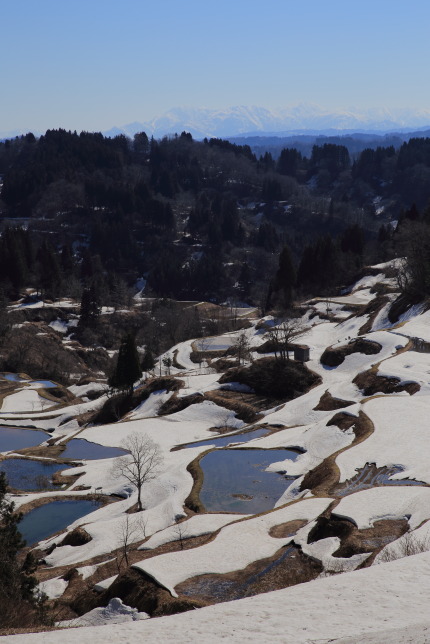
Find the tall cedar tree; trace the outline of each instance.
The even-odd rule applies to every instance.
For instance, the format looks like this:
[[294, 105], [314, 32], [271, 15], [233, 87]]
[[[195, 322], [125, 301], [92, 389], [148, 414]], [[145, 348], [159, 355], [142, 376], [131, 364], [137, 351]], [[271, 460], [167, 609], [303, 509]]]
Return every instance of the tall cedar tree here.
[[280, 255], [279, 262], [279, 267], [275, 277], [273, 289], [275, 293], [281, 292], [282, 296], [282, 303], [285, 308], [289, 308], [292, 302], [293, 296], [293, 291], [296, 281], [296, 272], [290, 254], [289, 248], [285, 246]]
[[116, 367], [108, 382], [109, 386], [115, 389], [122, 390], [126, 392], [128, 396], [132, 396], [133, 392], [133, 385], [142, 375], [142, 371], [137, 350], [134, 336], [129, 333], [122, 339], [118, 355]]
[[147, 372], [148, 372], [152, 371], [155, 367], [156, 363], [150, 346], [148, 345], [145, 350], [143, 357], [142, 356], [141, 367], [142, 371]]
[[79, 321], [77, 326], [81, 329], [88, 328], [95, 328], [97, 325], [100, 313], [99, 299], [94, 285], [91, 286], [83, 290], [82, 295]]
[[23, 562], [18, 559], [19, 551], [24, 547], [25, 543], [18, 529], [18, 525], [22, 518], [22, 514], [14, 512], [14, 503], [7, 500], [6, 496], [7, 490], [7, 482], [5, 473], [1, 471], [0, 476], [0, 628], [23, 626], [37, 621], [36, 609], [38, 601], [33, 594], [37, 581], [31, 574], [34, 570], [34, 561], [32, 555], [28, 554]]

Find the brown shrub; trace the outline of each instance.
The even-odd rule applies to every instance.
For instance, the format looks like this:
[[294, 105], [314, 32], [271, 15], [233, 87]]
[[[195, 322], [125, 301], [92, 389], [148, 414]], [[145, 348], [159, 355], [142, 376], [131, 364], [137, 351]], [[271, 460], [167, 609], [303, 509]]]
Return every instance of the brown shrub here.
[[290, 400], [301, 395], [317, 384], [321, 383], [321, 378], [301, 363], [290, 360], [280, 360], [273, 358], [263, 358], [256, 361], [249, 366], [244, 366], [230, 369], [219, 379], [219, 383], [236, 382], [250, 386], [257, 394], [267, 396], [277, 400]]

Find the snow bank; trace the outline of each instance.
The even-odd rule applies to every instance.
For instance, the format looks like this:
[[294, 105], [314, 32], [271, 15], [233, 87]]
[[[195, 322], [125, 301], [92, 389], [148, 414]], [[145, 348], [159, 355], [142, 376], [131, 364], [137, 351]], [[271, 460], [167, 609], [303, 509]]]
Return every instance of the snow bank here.
[[186, 539], [209, 534], [218, 530], [228, 524], [244, 518], [244, 515], [224, 514], [204, 514], [192, 516], [187, 521], [172, 525], [151, 536], [148, 540], [137, 549], [142, 550], [153, 549], [170, 542], [178, 540], [179, 538]]
[[[323, 578], [281, 590], [171, 616], [129, 623], [79, 630], [79, 644], [115, 644], [119, 641], [137, 644], [143, 641], [156, 641], [168, 644], [197, 644], [202, 642], [214, 644], [224, 640], [234, 644], [272, 642], [292, 642], [302, 644], [335, 642], [377, 644], [426, 644], [430, 630], [430, 620], [428, 616], [428, 597], [430, 593], [430, 552], [389, 563], [335, 576]], [[12, 644], [58, 644], [59, 633], [50, 632], [9, 636]], [[72, 629], [61, 632], [61, 644], [76, 644], [77, 632]]]
[[352, 519], [359, 529], [371, 528], [375, 521], [386, 519], [407, 519], [411, 528], [416, 528], [424, 521], [430, 519], [430, 488], [415, 486], [388, 486], [384, 487], [378, 487], [361, 491], [342, 498], [340, 502], [333, 511], [337, 515]]
[[132, 608], [126, 605], [118, 598], [113, 598], [106, 607], [96, 608], [77, 618], [70, 620], [66, 620], [58, 623], [57, 626], [64, 627], [95, 626], [110, 624], [118, 624], [142, 620], [150, 618], [148, 614], [143, 612], [139, 612], [136, 608]]
[[374, 424], [374, 432], [365, 441], [338, 455], [336, 462], [340, 470], [340, 481], [344, 481], [353, 477], [356, 473], [356, 469], [361, 468], [367, 463], [375, 463], [377, 467], [397, 465], [403, 467], [403, 471], [391, 477], [395, 479], [409, 478], [430, 483], [430, 473], [428, 465], [428, 455], [430, 451], [430, 433], [428, 429], [428, 419], [430, 412], [430, 396], [411, 396], [406, 395], [378, 397], [370, 400], [363, 405], [363, 410]]
[[58, 403], [47, 399], [41, 396], [33, 389], [27, 388], [20, 391], [5, 396], [1, 409], [2, 413], [36, 412], [58, 405]]

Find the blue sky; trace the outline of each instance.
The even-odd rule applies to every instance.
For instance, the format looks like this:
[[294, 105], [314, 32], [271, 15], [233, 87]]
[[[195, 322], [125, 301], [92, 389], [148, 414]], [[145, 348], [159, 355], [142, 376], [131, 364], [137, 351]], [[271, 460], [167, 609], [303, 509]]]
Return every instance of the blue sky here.
[[102, 130], [132, 122], [150, 119], [175, 106], [187, 106], [219, 108], [235, 105], [256, 105], [273, 108], [302, 103], [314, 103], [327, 108], [350, 107], [413, 107], [430, 109], [429, 56], [430, 2], [424, 0], [231, 0], [0, 0], [1, 35], [0, 40], [0, 131], [24, 128], [42, 131], [48, 128]]

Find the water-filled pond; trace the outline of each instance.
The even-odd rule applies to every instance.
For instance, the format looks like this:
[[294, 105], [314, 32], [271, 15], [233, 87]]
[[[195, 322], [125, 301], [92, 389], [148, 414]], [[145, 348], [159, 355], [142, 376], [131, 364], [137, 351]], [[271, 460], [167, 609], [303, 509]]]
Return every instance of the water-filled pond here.
[[36, 446], [48, 439], [50, 436], [43, 431], [18, 428], [12, 427], [0, 426], [0, 452], [4, 452], [12, 450], [18, 450], [23, 448]]
[[0, 462], [0, 471], [5, 472], [10, 486], [12, 488], [26, 491], [52, 489], [56, 488], [52, 481], [52, 475], [58, 471], [69, 469], [71, 466], [63, 464], [54, 463], [46, 461], [39, 461], [28, 459], [19, 459], [11, 458]]
[[215, 436], [212, 438], [193, 443], [188, 443], [182, 446], [182, 448], [189, 448], [209, 445], [213, 445], [218, 448], [226, 446], [232, 443], [244, 443], [264, 436], [270, 434], [270, 429], [266, 428], [260, 428], [246, 433], [231, 435]]
[[288, 459], [295, 460], [298, 455], [297, 451], [282, 449], [271, 450], [253, 449], [220, 450], [211, 451], [200, 460], [200, 466], [203, 472], [204, 479], [200, 494], [200, 499], [208, 512], [231, 512], [255, 514], [273, 508], [291, 482], [293, 477], [288, 478], [275, 472], [268, 472], [264, 469], [272, 463]]
[[18, 382], [27, 383], [35, 386], [39, 385], [40, 387], [47, 388], [54, 388], [58, 386], [57, 384], [49, 380], [33, 380], [21, 377], [17, 374], [7, 373], [8, 374], [2, 373], [4, 374], [0, 374], [3, 378], [9, 381], [14, 382]]
[[73, 439], [68, 442], [65, 451], [61, 454], [62, 458], [79, 459], [91, 460], [111, 458], [124, 455], [128, 452], [123, 449], [115, 447], [109, 447], [85, 440], [86, 439]]
[[4, 374], [1, 374], [3, 378], [9, 381], [14, 382], [24, 382], [28, 379], [20, 377], [18, 374], [8, 373], [7, 374], [3, 373]]
[[29, 384], [35, 386], [35, 385], [39, 385], [43, 388], [56, 388], [57, 384], [49, 380], [33, 380], [29, 381]]
[[86, 500], [67, 500], [50, 502], [31, 511], [25, 515], [19, 526], [20, 531], [28, 545], [33, 545], [55, 533], [65, 528], [77, 519], [97, 509], [101, 505], [100, 501]]

